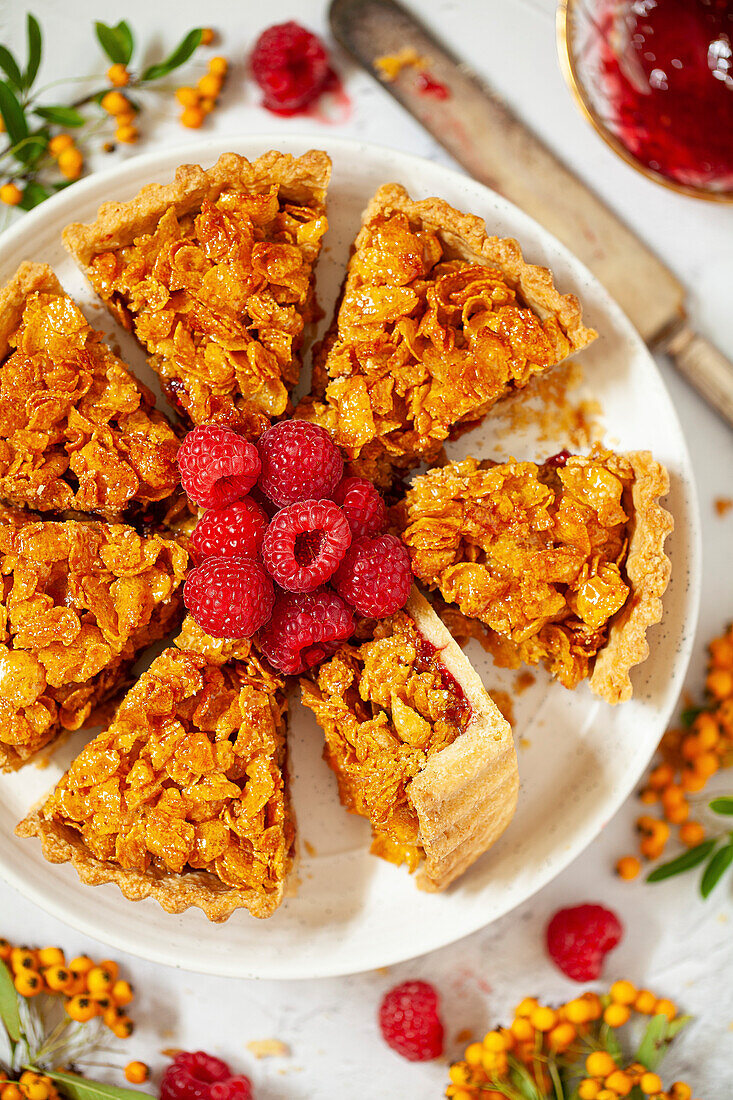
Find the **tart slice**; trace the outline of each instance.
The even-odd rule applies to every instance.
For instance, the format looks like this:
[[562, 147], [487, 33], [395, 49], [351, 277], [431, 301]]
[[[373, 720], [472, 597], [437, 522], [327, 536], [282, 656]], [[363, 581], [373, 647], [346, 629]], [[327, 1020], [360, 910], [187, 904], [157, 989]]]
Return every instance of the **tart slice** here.
[[[16, 828], [20, 837], [40, 836], [45, 857], [52, 863], [71, 861], [84, 884], [115, 883], [130, 901], [152, 897], [170, 914], [196, 906], [212, 921], [225, 921], [235, 909], [245, 907], [256, 917], [269, 917], [281, 902], [293, 852], [294, 826], [286, 790], [285, 698], [283, 681], [264, 668], [246, 642], [234, 647], [208, 639], [195, 627], [176, 641], [181, 648], [166, 648], [124, 698], [111, 725], [83, 749], [40, 810], [30, 814]], [[187, 647], [201, 639], [213, 642], [209, 655]]]
[[325, 734], [325, 758], [337, 775], [341, 800], [348, 810], [370, 819], [373, 836], [372, 852], [396, 864], [406, 863], [411, 871], [420, 866], [417, 885], [426, 890], [443, 890], [499, 838], [510, 822], [516, 806], [518, 786], [517, 764], [511, 729], [483, 687], [479, 677], [425, 599], [414, 590], [405, 609], [378, 623], [371, 639], [360, 645], [345, 644], [308, 679], [301, 679], [303, 702], [313, 711]]
[[233, 153], [224, 154], [207, 172], [195, 165], [180, 166], [172, 184], [147, 186], [130, 202], [103, 204], [94, 223], [69, 225], [64, 232], [64, 242], [114, 316], [135, 333], [148, 352], [169, 400], [193, 424], [220, 422], [256, 435], [286, 410], [290, 394], [298, 379], [304, 329], [316, 316], [313, 271], [326, 225], [325, 201], [331, 162], [324, 152], [311, 151], [298, 158], [270, 151], [252, 163]]
[[410, 552], [415, 576], [470, 618], [485, 624], [485, 640], [500, 665], [542, 664], [569, 689], [588, 678], [591, 690], [612, 704], [631, 698], [630, 669], [648, 657], [647, 629], [662, 618], [662, 598], [672, 570], [663, 545], [674, 524], [671, 516], [658, 502], [669, 490], [668, 472], [647, 451], [618, 454], [597, 447], [588, 458], [562, 453], [539, 466], [531, 462], [479, 463], [472, 459], [432, 470], [415, 480], [406, 497], [403, 539]]
[[458, 211], [439, 198], [414, 202], [400, 185], [390, 184], [380, 187], [364, 212], [337, 312], [328, 335], [314, 356], [313, 392], [300, 408], [301, 415], [321, 422], [347, 452], [359, 472], [385, 486], [395, 473], [435, 459], [444, 441], [477, 422], [501, 399], [587, 345], [597, 335], [582, 323], [579, 300], [556, 291], [549, 270], [526, 263], [516, 241], [490, 236], [482, 219]]
[[29, 513], [0, 508], [0, 770], [15, 770], [56, 741], [65, 730], [74, 730], [85, 724], [96, 706], [120, 690], [139, 652], [178, 625], [182, 606], [180, 591], [189, 557], [182, 545], [156, 534], [141, 536], [129, 526], [98, 523], [41, 521]]
[[141, 385], [89, 324], [47, 265], [23, 263], [9, 283], [0, 291], [0, 498], [11, 504], [41, 511], [82, 511], [116, 519], [133, 505], [140, 509], [170, 496], [179, 483], [175, 462], [178, 440], [167, 418], [154, 408], [154, 396]]

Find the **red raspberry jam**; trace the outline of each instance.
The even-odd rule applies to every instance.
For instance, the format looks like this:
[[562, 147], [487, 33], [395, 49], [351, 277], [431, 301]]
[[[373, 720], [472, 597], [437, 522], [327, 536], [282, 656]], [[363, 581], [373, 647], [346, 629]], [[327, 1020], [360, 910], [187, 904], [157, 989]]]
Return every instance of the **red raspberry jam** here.
[[446, 720], [459, 725], [465, 725], [471, 717], [472, 707], [459, 683], [440, 660], [438, 648], [426, 639], [423, 635], [419, 634], [417, 647], [415, 667], [417, 672], [428, 671], [438, 672], [443, 689], [447, 691], [450, 700], [447, 706], [445, 716]]
[[598, 59], [605, 100], [606, 123], [631, 154], [645, 165], [676, 183], [716, 191], [733, 190], [733, 4], [728, 0], [601, 0], [598, 15]]

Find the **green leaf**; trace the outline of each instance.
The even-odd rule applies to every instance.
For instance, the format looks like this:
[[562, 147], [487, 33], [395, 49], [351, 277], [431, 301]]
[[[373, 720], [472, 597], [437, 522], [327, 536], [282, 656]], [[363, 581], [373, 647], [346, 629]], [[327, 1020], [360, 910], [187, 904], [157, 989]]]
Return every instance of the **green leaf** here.
[[23, 197], [19, 205], [21, 209], [28, 211], [32, 209], [50, 197], [50, 191], [36, 181], [31, 180], [25, 186]]
[[139, 1100], [150, 1095], [142, 1091], [119, 1087], [90, 1080], [75, 1074], [47, 1071], [47, 1076], [62, 1086], [63, 1094], [73, 1100]]
[[28, 58], [23, 78], [23, 87], [26, 91], [31, 88], [38, 72], [42, 54], [42, 35], [39, 23], [33, 15], [28, 12], [27, 19]]
[[703, 898], [707, 898], [733, 862], [733, 841], [719, 849], [711, 858], [706, 867], [700, 882], [700, 892]]
[[195, 28], [189, 32], [170, 55], [163, 62], [150, 66], [142, 73], [141, 81], [153, 81], [167, 75], [187, 61], [201, 42], [202, 28]]
[[655, 868], [647, 877], [646, 881], [652, 883], [661, 881], [689, 870], [704, 862], [717, 844], [717, 839], [713, 838], [703, 842], [699, 845], [690, 849], [678, 857]]
[[131, 30], [128, 24], [123, 20], [115, 26], [110, 26], [98, 20], [95, 24], [96, 36], [107, 57], [114, 63], [120, 63], [126, 66], [131, 58], [134, 44]]
[[0, 45], [0, 67], [5, 73], [11, 85], [15, 87], [18, 91], [22, 90], [23, 78], [19, 67], [13, 55], [4, 45]]
[[668, 1024], [668, 1036], [671, 1041], [678, 1033], [692, 1021], [693, 1017], [690, 1015], [684, 1015], [676, 1017]]
[[682, 710], [680, 718], [683, 726], [690, 728], [698, 715], [702, 712], [704, 708], [699, 706], [692, 706]]
[[56, 125], [64, 127], [81, 127], [86, 121], [84, 117], [79, 111], [74, 108], [61, 105], [56, 106], [46, 106], [34, 108], [34, 113], [40, 117]]
[[648, 1024], [634, 1059], [642, 1064], [649, 1070], [654, 1071], [659, 1064], [663, 1056], [665, 1047], [669, 1039], [669, 1021], [665, 1014], [654, 1015]]
[[47, 131], [42, 130], [31, 134], [14, 147], [13, 155], [17, 161], [24, 165], [27, 170], [35, 167], [48, 148], [49, 137]]
[[709, 808], [717, 814], [724, 815], [733, 815], [733, 797], [720, 796], [713, 799], [709, 804]]
[[13, 980], [7, 967], [4, 962], [0, 959], [0, 1018], [12, 1042], [18, 1042], [21, 1036], [21, 1026], [18, 1003], [18, 996], [14, 986]]
[[22, 108], [15, 94], [8, 83], [0, 80], [0, 110], [10, 141], [14, 145], [23, 140], [28, 134], [27, 122]]

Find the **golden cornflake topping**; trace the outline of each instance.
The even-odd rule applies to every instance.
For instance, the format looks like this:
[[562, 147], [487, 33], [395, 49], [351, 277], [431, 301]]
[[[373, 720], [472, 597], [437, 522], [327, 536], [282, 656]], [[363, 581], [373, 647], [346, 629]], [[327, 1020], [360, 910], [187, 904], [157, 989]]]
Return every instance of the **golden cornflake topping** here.
[[404, 540], [410, 551], [415, 575], [467, 615], [487, 625], [486, 639], [499, 664], [515, 667], [521, 662], [543, 662], [566, 687], [572, 688], [588, 675], [592, 660], [607, 639], [609, 621], [622, 609], [630, 592], [623, 570], [628, 547], [630, 494], [634, 471], [625, 458], [597, 449], [591, 458], [561, 457], [561, 465], [511, 461], [500, 465], [469, 460], [434, 470], [416, 479], [406, 498]]
[[409, 801], [409, 781], [421, 771], [429, 757], [451, 743], [466, 728], [472, 709], [461, 689], [440, 661], [438, 651], [421, 637], [413, 620], [404, 612], [400, 612], [378, 623], [372, 639], [359, 646], [343, 645], [319, 667], [312, 683], [302, 679], [303, 702], [313, 711], [326, 736], [325, 758], [337, 774], [341, 800], [350, 811], [370, 819], [375, 837], [372, 851], [397, 863], [407, 861], [412, 871], [419, 861], [417, 814]]
[[188, 555], [180, 545], [157, 535], [141, 536], [127, 526], [72, 522], [37, 522], [29, 515], [0, 508], [0, 767], [18, 767], [56, 737], [62, 728], [76, 729], [86, 721], [95, 705], [116, 691], [138, 651], [164, 635], [174, 624], [180, 609], [178, 589], [185, 575]]

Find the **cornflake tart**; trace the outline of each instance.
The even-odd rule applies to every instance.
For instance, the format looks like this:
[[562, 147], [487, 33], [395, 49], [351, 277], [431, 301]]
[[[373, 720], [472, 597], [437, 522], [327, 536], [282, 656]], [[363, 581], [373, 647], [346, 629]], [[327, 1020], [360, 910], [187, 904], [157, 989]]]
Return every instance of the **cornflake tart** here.
[[325, 758], [337, 775], [341, 800], [347, 809], [370, 819], [373, 836], [372, 852], [396, 864], [406, 863], [412, 872], [422, 863], [416, 882], [426, 890], [443, 890], [499, 838], [513, 817], [518, 791], [517, 763], [511, 729], [483, 687], [480, 678], [424, 598], [414, 589], [405, 610], [377, 623], [372, 638], [361, 644], [344, 644], [308, 678], [301, 678], [303, 702], [313, 711], [325, 734]]
[[81, 880], [91, 886], [114, 881], [130, 901], [153, 896], [168, 913], [179, 913], [195, 905], [212, 921], [225, 921], [236, 908], [246, 907], [255, 917], [269, 917], [280, 904], [293, 857], [294, 825], [287, 793], [284, 684], [282, 680], [264, 668], [247, 641], [234, 645], [209, 638], [188, 619], [175, 645], [159, 655], [126, 696], [109, 728], [84, 748], [39, 811], [30, 814], [16, 829], [21, 837], [39, 836], [49, 862], [72, 862]]
[[114, 316], [136, 335], [147, 351], [168, 398], [192, 424], [219, 422], [258, 436], [275, 416], [283, 414], [298, 378], [304, 329], [316, 316], [313, 269], [326, 228], [325, 201], [331, 162], [324, 152], [311, 151], [298, 158], [272, 151], [252, 162], [227, 152], [206, 172], [194, 164], [180, 167], [172, 184], [145, 186], [133, 201], [103, 205], [94, 224], [71, 224], [64, 232], [64, 242]]
[[94, 523], [41, 521], [29, 513], [0, 508], [0, 769], [7, 771], [20, 767], [58, 738], [63, 730], [75, 730], [87, 722], [95, 706], [113, 695], [122, 685], [139, 652], [177, 626], [182, 606], [180, 590], [188, 560], [187, 551], [174, 541], [155, 534], [144, 537], [128, 526]]
[[483, 221], [434, 198], [415, 203], [399, 184], [382, 185], [364, 212], [337, 312], [326, 339], [314, 355], [312, 393], [300, 407], [298, 414], [324, 424], [351, 460], [355, 471], [385, 486], [395, 474], [436, 458], [444, 441], [480, 421], [498, 400], [525, 386], [533, 375], [544, 373], [591, 342], [597, 334], [582, 323], [579, 300], [556, 291], [549, 270], [526, 263], [516, 241], [488, 235]]
[[671, 516], [658, 502], [669, 490], [668, 472], [645, 451], [620, 455], [597, 447], [589, 457], [559, 455], [539, 466], [532, 462], [482, 463], [470, 459], [433, 470], [415, 479], [405, 499], [403, 539], [410, 552], [415, 576], [469, 618], [485, 624], [484, 636], [498, 664], [510, 667], [541, 662], [569, 689], [587, 677], [592, 691], [613, 704], [625, 700], [633, 694], [628, 670], [648, 657], [647, 628], [661, 620], [663, 595], [672, 569], [662, 547], [674, 524]]
[[24, 263], [0, 293], [0, 497], [12, 505], [43, 511], [90, 511], [114, 520], [135, 504], [141, 508], [170, 496], [179, 484], [175, 462], [178, 440], [167, 418], [156, 409], [152, 393], [139, 383], [88, 322], [47, 265]]

